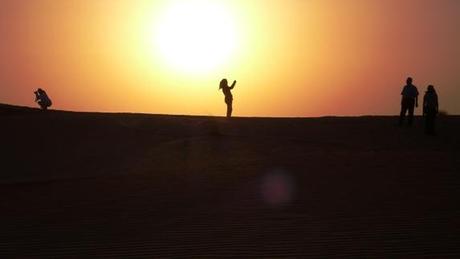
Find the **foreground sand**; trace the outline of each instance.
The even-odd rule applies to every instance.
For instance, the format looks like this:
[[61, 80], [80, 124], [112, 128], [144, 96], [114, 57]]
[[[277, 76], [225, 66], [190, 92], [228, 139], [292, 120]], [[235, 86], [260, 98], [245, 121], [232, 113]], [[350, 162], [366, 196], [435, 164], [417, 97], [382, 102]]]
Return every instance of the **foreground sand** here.
[[460, 135], [460, 117], [444, 117], [439, 120], [439, 136], [424, 137], [419, 120], [413, 129], [395, 127], [396, 117], [289, 119], [234, 118], [230, 122], [224, 118], [122, 114], [51, 112], [1, 105], [0, 114], [2, 145], [0, 184], [0, 258], [39, 256], [48, 257], [85, 256], [89, 257], [104, 256], [114, 257], [255, 256], [323, 256], [385, 258], [404, 257], [460, 257]]

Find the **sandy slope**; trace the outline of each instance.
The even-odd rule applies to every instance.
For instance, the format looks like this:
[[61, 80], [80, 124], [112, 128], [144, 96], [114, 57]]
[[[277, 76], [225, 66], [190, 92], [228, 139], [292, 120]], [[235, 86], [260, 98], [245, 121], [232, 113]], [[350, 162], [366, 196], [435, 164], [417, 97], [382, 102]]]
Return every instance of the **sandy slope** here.
[[412, 129], [395, 127], [395, 117], [290, 119], [235, 118], [230, 121], [223, 118], [126, 114], [51, 112], [1, 105], [0, 110], [2, 145], [0, 184], [0, 257], [35, 256], [138, 256], [143, 257], [166, 256], [322, 256], [387, 258], [400, 257], [460, 257], [460, 251], [460, 153], [460, 117], [440, 118], [439, 137], [427, 137], [423, 135], [420, 122]]

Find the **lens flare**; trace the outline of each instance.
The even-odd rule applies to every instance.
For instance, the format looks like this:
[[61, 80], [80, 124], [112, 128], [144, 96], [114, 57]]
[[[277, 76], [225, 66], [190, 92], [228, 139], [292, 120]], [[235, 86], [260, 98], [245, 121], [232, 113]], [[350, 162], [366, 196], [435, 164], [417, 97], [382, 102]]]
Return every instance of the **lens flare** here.
[[270, 205], [275, 206], [280, 206], [290, 202], [293, 197], [294, 188], [292, 178], [283, 170], [275, 170], [270, 172], [263, 178], [261, 186], [261, 194], [264, 202]]

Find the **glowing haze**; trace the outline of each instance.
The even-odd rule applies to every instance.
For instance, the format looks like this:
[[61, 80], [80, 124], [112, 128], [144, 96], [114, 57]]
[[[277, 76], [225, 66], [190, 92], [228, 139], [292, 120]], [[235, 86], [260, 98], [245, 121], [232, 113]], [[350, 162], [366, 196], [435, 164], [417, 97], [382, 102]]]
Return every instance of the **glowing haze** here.
[[421, 94], [429, 83], [437, 88], [440, 98], [441, 109], [453, 114], [460, 114], [460, 47], [460, 0], [240, 0], [182, 0], [146, 1], [78, 0], [72, 1], [50, 0], [1, 0], [0, 13], [0, 103], [33, 106], [33, 89], [43, 87], [54, 101], [54, 109], [86, 111], [117, 111], [180, 114], [224, 115], [225, 109], [222, 93], [218, 91], [218, 82], [224, 77], [238, 82], [234, 90], [234, 116], [311, 116], [334, 115], [397, 114], [399, 108], [400, 92], [407, 76], [412, 76]]
[[203, 74], [203, 76], [209, 76], [210, 72], [225, 62], [228, 62], [230, 57], [236, 50], [236, 46], [239, 40], [235, 26], [236, 20], [231, 13], [222, 2], [216, 1], [197, 1], [190, 0], [169, 3], [166, 10], [161, 12], [159, 19], [155, 21], [153, 37], [155, 48], [161, 57], [163, 56], [165, 63], [169, 64], [171, 70], [179, 70], [176, 72], [188, 72], [192, 75], [199, 74]]

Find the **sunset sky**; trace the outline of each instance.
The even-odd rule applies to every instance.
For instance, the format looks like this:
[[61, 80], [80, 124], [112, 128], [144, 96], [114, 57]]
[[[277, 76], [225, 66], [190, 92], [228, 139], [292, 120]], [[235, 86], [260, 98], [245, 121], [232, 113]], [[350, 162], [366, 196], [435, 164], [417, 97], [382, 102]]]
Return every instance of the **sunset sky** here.
[[460, 0], [157, 0], [0, 0], [0, 103], [35, 106], [33, 91], [39, 87], [45, 89], [53, 101], [53, 109], [84, 111], [133, 112], [223, 116], [225, 112], [224, 96], [218, 89], [218, 83], [223, 77], [238, 81], [234, 91], [234, 116], [313, 116], [336, 115], [389, 115], [399, 113], [400, 91], [410, 75], [422, 95], [428, 84], [433, 84], [438, 91], [441, 109], [451, 114], [460, 114]]

